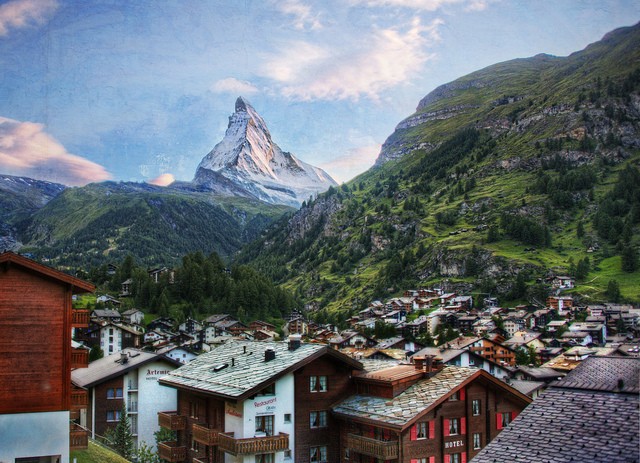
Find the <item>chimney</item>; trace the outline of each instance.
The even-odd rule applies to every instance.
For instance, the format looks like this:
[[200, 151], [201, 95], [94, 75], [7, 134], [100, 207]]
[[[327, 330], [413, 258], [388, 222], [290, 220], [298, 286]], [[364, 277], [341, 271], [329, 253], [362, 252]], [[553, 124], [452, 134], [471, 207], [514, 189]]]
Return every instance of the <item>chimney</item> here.
[[125, 351], [121, 351], [120, 354], [120, 363], [123, 364], [127, 363], [128, 361], [128, 356], [126, 352]]
[[276, 357], [276, 352], [272, 349], [268, 348], [270, 349], [266, 349], [264, 354], [265, 360], [265, 362], [268, 362], [275, 359]]
[[292, 334], [289, 336], [288, 347], [289, 351], [293, 351], [297, 349], [301, 346], [301, 335], [299, 334]]

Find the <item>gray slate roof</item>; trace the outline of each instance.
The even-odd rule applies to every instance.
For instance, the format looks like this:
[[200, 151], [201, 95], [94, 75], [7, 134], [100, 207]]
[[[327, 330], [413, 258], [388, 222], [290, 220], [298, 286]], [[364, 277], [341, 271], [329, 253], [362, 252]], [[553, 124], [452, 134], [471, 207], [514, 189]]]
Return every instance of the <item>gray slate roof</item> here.
[[153, 361], [163, 360], [169, 364], [177, 366], [182, 364], [171, 359], [156, 353], [147, 352], [135, 349], [125, 349], [121, 352], [128, 354], [126, 363], [121, 363], [121, 353], [117, 353], [94, 361], [89, 364], [88, 368], [84, 368], [72, 370], [71, 375], [72, 382], [78, 386], [85, 388], [92, 387], [114, 377], [123, 375], [130, 370], [138, 368]]
[[571, 373], [558, 382], [553, 386], [559, 387], [594, 390], [616, 392], [640, 393], [640, 360], [632, 357], [591, 357], [580, 365]]
[[[266, 385], [280, 376], [296, 369], [310, 361], [325, 354], [336, 356], [356, 369], [363, 368], [360, 363], [324, 345], [303, 343], [296, 350], [289, 350], [287, 342], [272, 342], [232, 341], [215, 348], [211, 351], [201, 355], [182, 367], [161, 378], [160, 382], [168, 386], [188, 388], [215, 395], [239, 399], [248, 396], [258, 388]], [[265, 362], [265, 352], [268, 348], [275, 352], [275, 359]]]
[[[575, 462], [639, 463], [640, 433], [638, 426], [640, 419], [640, 397], [637, 392], [639, 360], [634, 358], [590, 357], [569, 374], [532, 403], [501, 433], [473, 459], [471, 463], [562, 463]], [[619, 376], [630, 383], [628, 392], [608, 392], [617, 390]]]
[[333, 407], [333, 412], [353, 418], [379, 421], [390, 425], [403, 426], [433, 405], [437, 401], [450, 393], [468, 379], [482, 371], [475, 368], [447, 366], [431, 378], [420, 381], [392, 399], [379, 397], [360, 395], [355, 395], [345, 400]]

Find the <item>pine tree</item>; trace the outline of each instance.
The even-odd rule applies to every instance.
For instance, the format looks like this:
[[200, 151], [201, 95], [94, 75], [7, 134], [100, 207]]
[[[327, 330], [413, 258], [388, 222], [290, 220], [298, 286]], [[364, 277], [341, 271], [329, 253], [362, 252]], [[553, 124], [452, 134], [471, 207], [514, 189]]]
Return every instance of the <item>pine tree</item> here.
[[119, 422], [115, 428], [111, 437], [113, 445], [115, 450], [126, 459], [130, 459], [134, 451], [134, 446], [130, 420], [127, 414], [126, 406], [123, 405]]

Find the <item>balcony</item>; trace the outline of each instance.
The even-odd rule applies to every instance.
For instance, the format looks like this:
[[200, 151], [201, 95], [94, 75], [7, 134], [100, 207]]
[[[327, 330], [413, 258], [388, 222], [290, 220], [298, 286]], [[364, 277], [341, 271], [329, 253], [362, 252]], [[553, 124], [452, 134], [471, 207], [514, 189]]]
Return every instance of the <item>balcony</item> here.
[[178, 415], [176, 411], [166, 411], [164, 412], [158, 412], [158, 423], [160, 427], [170, 430], [175, 431], [184, 431], [186, 428], [186, 416]]
[[215, 429], [211, 429], [204, 425], [197, 424], [193, 424], [192, 431], [192, 436], [195, 441], [203, 444], [209, 446], [213, 446], [218, 445], [219, 440], [218, 437], [220, 431]]
[[89, 363], [89, 349], [80, 349], [72, 348], [71, 357], [71, 369], [83, 368], [87, 368]]
[[90, 317], [88, 309], [80, 309], [72, 308], [72, 317], [71, 328], [87, 328], [89, 324]]
[[89, 432], [76, 424], [72, 423], [70, 428], [69, 441], [70, 450], [82, 450], [88, 448], [88, 440]]
[[220, 449], [227, 453], [237, 456], [240, 455], [245, 455], [265, 453], [269, 453], [279, 451], [283, 451], [289, 448], [289, 435], [284, 433], [280, 433], [276, 436], [259, 437], [236, 439], [233, 433], [219, 433], [219, 439], [218, 444]]
[[89, 398], [88, 391], [84, 389], [72, 389], [71, 394], [71, 410], [78, 410], [88, 408], [89, 402]]
[[209, 459], [207, 457], [203, 457], [195, 458], [194, 456], [193, 461], [193, 463], [209, 463]]
[[173, 441], [169, 442], [160, 442], [158, 445], [158, 454], [161, 459], [172, 463], [183, 462], [187, 459], [187, 452], [186, 447], [177, 445], [177, 442]]
[[399, 456], [399, 448], [398, 441], [383, 441], [353, 434], [348, 434], [346, 444], [349, 449], [357, 453], [383, 460], [388, 460], [397, 459]]

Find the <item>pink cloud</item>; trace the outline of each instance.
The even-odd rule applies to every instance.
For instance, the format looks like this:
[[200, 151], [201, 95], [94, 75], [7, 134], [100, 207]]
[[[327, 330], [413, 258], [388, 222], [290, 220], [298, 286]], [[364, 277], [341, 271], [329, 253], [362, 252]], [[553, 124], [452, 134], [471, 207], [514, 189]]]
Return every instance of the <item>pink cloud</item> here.
[[53, 137], [45, 132], [42, 124], [18, 121], [0, 116], [0, 171], [5, 174], [23, 176], [60, 183], [72, 186], [78, 186], [93, 182], [103, 181], [112, 177], [104, 167], [82, 157], [67, 152], [65, 148]]
[[55, 0], [13, 0], [0, 5], [0, 36], [4, 36], [8, 35], [10, 29], [18, 29], [27, 27], [31, 25], [38, 25], [46, 22], [58, 8], [58, 2]]
[[147, 183], [152, 184], [158, 186], [167, 186], [171, 184], [175, 181], [175, 178], [173, 174], [167, 173], [165, 173], [153, 179], [148, 181]]

